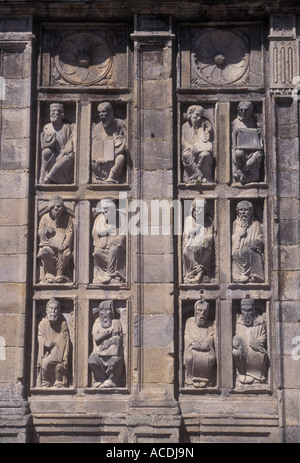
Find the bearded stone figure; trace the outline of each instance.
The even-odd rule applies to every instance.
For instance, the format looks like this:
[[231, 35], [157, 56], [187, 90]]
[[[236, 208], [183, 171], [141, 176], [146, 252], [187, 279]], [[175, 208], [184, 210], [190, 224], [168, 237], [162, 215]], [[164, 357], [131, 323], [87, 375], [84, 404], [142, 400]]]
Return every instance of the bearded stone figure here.
[[189, 318], [186, 322], [184, 337], [184, 355], [185, 377], [185, 386], [189, 387], [202, 388], [212, 385], [214, 370], [216, 363], [215, 338], [216, 333], [215, 322], [208, 320], [209, 306], [208, 302], [201, 299], [197, 301], [194, 306], [194, 316]]
[[252, 203], [248, 201], [242, 201], [237, 204], [236, 213], [237, 211], [237, 217], [233, 224], [232, 243], [232, 268], [233, 280], [234, 282], [245, 283], [251, 282], [258, 283], [264, 282], [263, 254], [264, 246], [261, 226], [260, 222], [254, 219], [254, 212]]
[[46, 308], [46, 315], [39, 324], [38, 329], [38, 349], [37, 372], [37, 386], [45, 388], [50, 387], [64, 387], [68, 386], [68, 371], [70, 351], [70, 337], [67, 323], [61, 312], [61, 303], [57, 300], [53, 298], [48, 301]]
[[102, 182], [116, 184], [123, 183], [126, 160], [126, 156], [127, 150], [124, 123], [120, 120], [115, 118], [112, 105], [108, 102], [98, 104], [99, 121], [92, 124], [92, 168], [95, 182]]
[[240, 385], [250, 385], [254, 383], [265, 383], [267, 378], [268, 358], [266, 347], [267, 342], [266, 327], [266, 320], [261, 316], [257, 316], [255, 312], [255, 301], [249, 297], [241, 300], [241, 313], [238, 317], [236, 323], [235, 335], [233, 339], [232, 350], [237, 372], [237, 383]]
[[93, 350], [88, 360], [89, 366], [93, 374], [93, 387], [98, 388], [106, 388], [119, 387], [122, 385], [122, 381], [124, 374], [124, 362], [123, 339], [123, 333], [121, 321], [115, 318], [114, 304], [112, 300], [104, 300], [92, 312], [100, 314], [94, 323], [92, 330], [93, 344]]
[[41, 283], [67, 283], [71, 281], [71, 274], [70, 265], [72, 258], [73, 243], [74, 235], [73, 221], [70, 215], [67, 211], [63, 201], [61, 197], [57, 196], [49, 201], [48, 212], [44, 214], [41, 218], [38, 229], [39, 245], [39, 251], [37, 257], [41, 262], [42, 266], [41, 271]]
[[232, 128], [233, 158], [233, 178], [235, 182], [239, 182], [243, 184], [260, 181], [260, 168], [263, 156], [263, 148], [262, 135], [253, 116], [253, 104], [250, 102], [241, 102], [238, 106], [238, 117], [233, 121]]
[[72, 125], [65, 121], [64, 116], [64, 108], [63, 104], [57, 103], [52, 103], [50, 106], [50, 122], [44, 126], [41, 135], [41, 142], [42, 152], [41, 157], [40, 184], [69, 184], [73, 182], [74, 158], [74, 133]]

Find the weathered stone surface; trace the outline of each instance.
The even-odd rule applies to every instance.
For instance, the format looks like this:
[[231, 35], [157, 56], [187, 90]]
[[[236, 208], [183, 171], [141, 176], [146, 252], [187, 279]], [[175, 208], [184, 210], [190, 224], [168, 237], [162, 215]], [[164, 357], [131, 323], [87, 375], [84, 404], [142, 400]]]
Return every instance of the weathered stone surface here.
[[[104, 0], [92, 2], [74, 0], [67, 2], [31, 0], [0, 2], [0, 136], [0, 442], [16, 442], [175, 443], [230, 442], [300, 442], [299, 229], [299, 103], [293, 78], [300, 73], [298, 50], [300, 16], [297, 0], [257, 2], [218, 0], [213, 2]], [[202, 223], [186, 233], [191, 239], [197, 230], [194, 247], [173, 230], [174, 215], [165, 207], [162, 223], [154, 223], [150, 205], [157, 201], [189, 203], [179, 220], [183, 230], [192, 200], [203, 199], [214, 229], [207, 235]], [[112, 234], [104, 200], [110, 198], [120, 207], [120, 193], [127, 194], [128, 218], [142, 222], [137, 210], [143, 200], [148, 208], [148, 236]], [[46, 304], [54, 298], [64, 306], [65, 330], [49, 331], [41, 350]], [[42, 220], [57, 195], [65, 205], [72, 230], [68, 244], [65, 240], [66, 226], [56, 218]], [[201, 327], [201, 313], [193, 314], [194, 302], [204, 299], [209, 306], [208, 317]], [[246, 201], [253, 206], [253, 218], [237, 217], [236, 206]], [[256, 302], [249, 324], [240, 303], [249, 297]], [[65, 120], [49, 121], [49, 107], [64, 108]], [[95, 326], [95, 312], [104, 302], [103, 312]], [[62, 172], [64, 163], [69, 165], [67, 179]], [[243, 122], [242, 109], [251, 108]], [[209, 331], [210, 338], [202, 337], [202, 329]], [[235, 140], [234, 129], [244, 129]], [[38, 229], [43, 220], [45, 237]], [[36, 382], [39, 368], [42, 382]], [[72, 147], [67, 143], [72, 132]]]

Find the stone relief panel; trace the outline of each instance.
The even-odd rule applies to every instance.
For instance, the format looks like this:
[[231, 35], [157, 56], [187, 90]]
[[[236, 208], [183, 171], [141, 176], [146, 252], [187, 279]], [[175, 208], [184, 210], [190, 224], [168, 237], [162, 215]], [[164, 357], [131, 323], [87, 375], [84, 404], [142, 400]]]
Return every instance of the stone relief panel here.
[[118, 207], [118, 201], [108, 197], [103, 199], [92, 205], [92, 228], [91, 232], [92, 236], [92, 284], [97, 285], [121, 285], [126, 283], [126, 229], [125, 218]]
[[184, 301], [183, 306], [183, 322], [184, 330], [183, 355], [184, 387], [191, 389], [203, 389], [216, 386], [217, 366], [217, 340], [215, 316], [215, 302], [204, 300], [201, 295], [200, 300], [194, 301]]
[[126, 183], [126, 169], [129, 155], [127, 145], [126, 126], [125, 121], [124, 108], [118, 108], [115, 110], [111, 103], [106, 101], [98, 103], [93, 107], [93, 118], [91, 134], [91, 148], [92, 170], [92, 183], [117, 184]]
[[95, 84], [106, 78], [109, 83], [109, 76], [112, 66], [112, 52], [110, 46], [103, 36], [95, 33], [86, 31], [72, 34], [62, 38], [57, 49], [55, 59], [55, 65], [60, 77], [57, 76], [57, 82], [61, 79], [72, 84], [90, 85]]
[[233, 182], [240, 183], [244, 185], [250, 183], [264, 181], [264, 129], [262, 121], [262, 110], [260, 102], [253, 103], [249, 101], [241, 101], [236, 107], [232, 108], [235, 114], [232, 123], [232, 174]]
[[62, 388], [71, 387], [73, 383], [73, 351], [75, 332], [74, 302], [72, 300], [56, 298], [52, 298], [46, 301], [36, 301], [36, 315], [35, 354], [33, 382], [35, 388]]
[[74, 170], [76, 147], [76, 108], [74, 104], [57, 102], [41, 104], [40, 109], [41, 128], [39, 137], [38, 156], [38, 163], [37, 170], [38, 174], [37, 183], [41, 185], [74, 184]]
[[183, 169], [182, 176], [183, 182], [187, 185], [197, 185], [209, 183], [213, 183], [214, 179], [214, 170], [215, 166], [214, 153], [214, 107], [211, 105], [203, 105], [195, 104], [187, 107], [183, 114], [183, 121], [181, 129], [181, 161]]
[[296, 36], [296, 16], [292, 14], [279, 14], [281, 15], [272, 14], [270, 17], [270, 33], [269, 37], [270, 43], [270, 83], [271, 91], [277, 94], [290, 94], [291, 91], [298, 82], [299, 81], [293, 82], [293, 78], [298, 76], [298, 64], [299, 60], [298, 56]]
[[99, 301], [91, 301], [91, 310], [92, 314], [91, 319], [91, 343], [90, 354], [88, 360], [88, 364], [91, 375], [90, 383], [92, 388], [101, 389], [109, 389], [113, 388], [126, 387], [126, 370], [127, 338], [127, 317], [126, 302], [108, 299]]
[[265, 271], [264, 266], [265, 254], [265, 246], [263, 232], [263, 208], [261, 204], [253, 201], [245, 200], [233, 203], [233, 214], [235, 214], [232, 226], [231, 248], [232, 266], [232, 278], [233, 282], [246, 284], [249, 283], [261, 283], [265, 282]]
[[46, 26], [42, 28], [42, 51], [40, 67], [39, 84], [44, 87], [91, 86], [111, 86], [128, 86], [127, 45], [127, 28], [113, 25], [109, 28], [88, 26], [85, 30], [75, 29], [66, 23], [64, 28]]
[[216, 26], [206, 27], [200, 23], [199, 27], [192, 27], [187, 24], [182, 24], [180, 28], [180, 42], [179, 61], [180, 69], [178, 86], [184, 88], [231, 88], [248, 86], [255, 87], [260, 87], [264, 85], [264, 74], [262, 44], [263, 40], [262, 33], [262, 26], [259, 22], [242, 26], [233, 24], [229, 27], [222, 27]]
[[47, 201], [39, 201], [38, 206], [37, 253], [37, 282], [44, 285], [69, 284], [73, 282], [74, 264], [74, 220], [75, 204], [69, 201], [64, 201], [60, 196], [56, 196]]
[[195, 198], [191, 203], [188, 215], [185, 217], [182, 238], [182, 271], [184, 284], [195, 284], [208, 283], [214, 278], [215, 270], [215, 256], [214, 227], [214, 210], [213, 203], [202, 198]]
[[234, 85], [240, 85], [245, 83], [249, 77], [249, 60], [250, 56], [249, 33], [247, 29], [237, 29], [206, 28], [208, 29], [192, 30], [192, 50], [191, 54], [192, 72], [192, 83], [194, 86], [205, 85], [215, 86]]
[[248, 296], [239, 301], [234, 301], [233, 308], [233, 330], [232, 351], [235, 369], [235, 388], [240, 389], [246, 389], [260, 387], [266, 387], [270, 363], [268, 354], [267, 333], [266, 306], [266, 302], [262, 301], [256, 301]]

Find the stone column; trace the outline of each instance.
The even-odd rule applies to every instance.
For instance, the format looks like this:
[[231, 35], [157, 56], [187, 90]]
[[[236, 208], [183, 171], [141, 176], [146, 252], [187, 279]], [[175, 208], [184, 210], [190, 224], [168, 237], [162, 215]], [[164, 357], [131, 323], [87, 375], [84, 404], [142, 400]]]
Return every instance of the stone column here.
[[[136, 126], [135, 131], [135, 164], [133, 192], [133, 199], [143, 200], [144, 211], [149, 213], [148, 234], [142, 234], [132, 237], [133, 251], [131, 255], [136, 257], [132, 263], [136, 302], [134, 348], [135, 352], [134, 379], [134, 394], [131, 404], [131, 414], [128, 419], [130, 441], [139, 442], [139, 435], [143, 434], [143, 441], [160, 442], [164, 439], [169, 442], [178, 442], [178, 437], [180, 418], [176, 415], [178, 411], [174, 395], [174, 265], [172, 229], [167, 230], [171, 222], [171, 216], [168, 209], [173, 199], [173, 145], [172, 126], [173, 122], [172, 103], [172, 74], [173, 68], [171, 18], [162, 16], [158, 19], [149, 15], [136, 15], [135, 20], [135, 32], [131, 36], [134, 41], [135, 67], [134, 101]], [[163, 208], [161, 220], [168, 218], [165, 227], [154, 218], [153, 213], [154, 206]]]
[[0, 192], [1, 214], [0, 239], [0, 335], [2, 339], [2, 350], [0, 360], [0, 427], [4, 426], [1, 432], [0, 441], [11, 442], [26, 442], [26, 429], [28, 422], [26, 411], [26, 405], [23, 400], [23, 386], [25, 378], [24, 359], [26, 296], [28, 256], [28, 238], [27, 234], [28, 218], [29, 170], [31, 165], [30, 154], [31, 90], [32, 54], [31, 18], [2, 21], [0, 28], [0, 76], [1, 81], [0, 108]]

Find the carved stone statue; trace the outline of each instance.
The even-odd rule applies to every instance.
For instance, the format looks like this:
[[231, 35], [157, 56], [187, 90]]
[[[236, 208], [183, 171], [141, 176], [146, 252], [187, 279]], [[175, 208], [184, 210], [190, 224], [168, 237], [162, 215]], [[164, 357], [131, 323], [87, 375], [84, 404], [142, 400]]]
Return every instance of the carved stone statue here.
[[67, 123], [64, 119], [64, 108], [63, 104], [53, 103], [50, 106], [50, 122], [44, 126], [41, 135], [41, 148], [42, 146], [40, 175], [39, 184], [69, 184], [73, 182], [74, 158], [74, 150], [73, 129], [71, 124]]
[[254, 219], [252, 202], [247, 201], [240, 201], [237, 206], [237, 217], [233, 224], [232, 245], [232, 265], [233, 281], [241, 283], [255, 282], [259, 283], [264, 281], [263, 256], [264, 243], [263, 242], [262, 230], [260, 222]]
[[94, 272], [93, 283], [98, 284], [120, 283], [126, 281], [126, 236], [121, 234], [118, 227], [116, 209], [114, 200], [107, 198], [100, 201], [97, 208], [98, 215], [96, 217], [93, 224], [92, 233], [94, 248]]
[[268, 357], [266, 347], [267, 342], [266, 329], [266, 322], [264, 318], [255, 314], [255, 301], [249, 297], [241, 300], [241, 313], [238, 317], [236, 323], [235, 335], [233, 339], [233, 356], [237, 371], [237, 382], [242, 385], [248, 385], [254, 383], [263, 383], [266, 381], [268, 364]]
[[263, 155], [263, 146], [262, 135], [255, 119], [253, 116], [253, 104], [250, 102], [240, 102], [238, 106], [238, 117], [233, 121], [232, 128], [233, 168], [233, 179], [237, 182], [244, 184], [252, 182], [260, 182], [260, 168]]
[[214, 242], [214, 228], [212, 218], [207, 214], [206, 201], [203, 199], [194, 199], [192, 203], [190, 215], [186, 218], [183, 233], [183, 279], [185, 283], [200, 283], [204, 280], [209, 281], [209, 275], [211, 267], [213, 240]]
[[116, 183], [122, 183], [126, 160], [126, 154], [127, 148], [123, 122], [119, 119], [115, 119], [112, 105], [108, 102], [104, 102], [99, 104], [97, 108], [99, 115], [99, 122], [92, 124], [92, 167], [95, 181], [99, 182]]
[[188, 108], [187, 113], [187, 120], [182, 127], [182, 162], [184, 166], [187, 177], [187, 183], [200, 183], [213, 182], [213, 147], [212, 143], [213, 133], [213, 128], [211, 122], [204, 115], [204, 107], [197, 105], [193, 105]]
[[39, 324], [38, 329], [38, 349], [37, 372], [37, 387], [64, 387], [68, 386], [68, 369], [70, 350], [70, 338], [67, 323], [61, 312], [61, 303], [57, 300], [53, 298], [48, 301], [46, 308], [46, 315]]
[[184, 339], [184, 355], [185, 377], [185, 385], [200, 388], [206, 387], [212, 385], [214, 374], [214, 368], [216, 364], [215, 339], [215, 322], [208, 320], [209, 304], [202, 299], [197, 301], [194, 306], [194, 316], [187, 319], [185, 328]]
[[106, 300], [101, 302], [97, 308], [93, 310], [95, 315], [99, 311], [99, 316], [94, 323], [92, 330], [93, 344], [93, 350], [89, 357], [88, 362], [93, 374], [93, 386], [99, 388], [120, 387], [124, 370], [123, 335], [121, 321], [115, 318], [114, 309], [114, 305], [112, 300]]
[[48, 211], [41, 218], [38, 229], [39, 245], [39, 251], [37, 257], [41, 262], [42, 266], [41, 273], [41, 282], [46, 283], [65, 283], [71, 281], [71, 276], [70, 265], [72, 258], [73, 240], [74, 234], [73, 225], [73, 221], [64, 204], [63, 200], [58, 196], [49, 201]]

